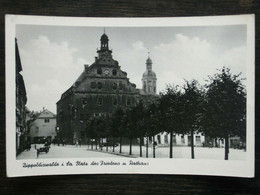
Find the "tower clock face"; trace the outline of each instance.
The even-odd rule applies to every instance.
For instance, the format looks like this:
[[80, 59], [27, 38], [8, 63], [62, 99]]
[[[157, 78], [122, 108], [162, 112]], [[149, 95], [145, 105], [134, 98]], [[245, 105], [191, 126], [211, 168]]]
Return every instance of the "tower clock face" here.
[[110, 72], [107, 68], [105, 71], [105, 75], [109, 75], [110, 73]]

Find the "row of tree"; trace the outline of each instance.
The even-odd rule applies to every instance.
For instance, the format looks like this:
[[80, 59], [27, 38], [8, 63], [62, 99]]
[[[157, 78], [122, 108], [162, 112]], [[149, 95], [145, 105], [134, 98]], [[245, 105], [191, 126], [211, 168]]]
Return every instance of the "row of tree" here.
[[[87, 121], [86, 131], [87, 137], [96, 140], [111, 140], [112, 143], [120, 142], [120, 154], [122, 151], [122, 140], [128, 138], [130, 147], [129, 154], [132, 155], [132, 141], [138, 138], [140, 145], [140, 156], [142, 156], [142, 149], [144, 137], [154, 137], [157, 133], [166, 132], [170, 134], [170, 144], [169, 157], [173, 158], [173, 134], [186, 134], [191, 135], [191, 158], [195, 159], [194, 148], [194, 138], [193, 134], [196, 132], [203, 132], [208, 138], [219, 138], [225, 140], [225, 160], [228, 160], [229, 146], [229, 138], [233, 136], [238, 136], [245, 141], [246, 131], [246, 92], [239, 75], [232, 75], [229, 68], [224, 68], [214, 75], [208, 77], [207, 84], [202, 87], [196, 80], [186, 81], [183, 87], [171, 85], [167, 86], [166, 90], [157, 97], [141, 98], [138, 104], [130, 108], [126, 108], [118, 107], [111, 116], [92, 118]], [[155, 149], [153, 146], [153, 155], [155, 158]], [[146, 145], [148, 148], [148, 138]], [[96, 141], [96, 149], [98, 143]]]

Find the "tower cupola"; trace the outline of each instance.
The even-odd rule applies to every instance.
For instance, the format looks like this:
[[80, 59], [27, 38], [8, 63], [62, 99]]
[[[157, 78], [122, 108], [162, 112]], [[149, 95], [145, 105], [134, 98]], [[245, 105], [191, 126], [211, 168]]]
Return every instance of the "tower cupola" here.
[[100, 42], [101, 40], [101, 48], [99, 49], [104, 50], [109, 50], [108, 42], [109, 42], [108, 36], [104, 33], [101, 37]]
[[142, 80], [143, 86], [143, 90], [142, 90], [144, 94], [153, 95], [157, 94], [156, 93], [156, 80], [157, 80], [155, 72], [152, 69], [152, 61], [150, 57], [148, 57], [148, 59], [146, 61], [146, 70], [143, 74]]

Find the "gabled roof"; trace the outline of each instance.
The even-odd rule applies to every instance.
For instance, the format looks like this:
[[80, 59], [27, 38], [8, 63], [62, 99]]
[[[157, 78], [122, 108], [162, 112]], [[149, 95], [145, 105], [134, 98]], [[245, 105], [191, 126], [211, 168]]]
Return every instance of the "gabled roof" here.
[[55, 118], [56, 116], [56, 115], [47, 109], [44, 109], [37, 118]]
[[17, 40], [15, 37], [15, 50], [16, 64], [16, 71], [18, 74], [21, 70], [22, 72], [22, 68], [20, 56], [18, 46]]

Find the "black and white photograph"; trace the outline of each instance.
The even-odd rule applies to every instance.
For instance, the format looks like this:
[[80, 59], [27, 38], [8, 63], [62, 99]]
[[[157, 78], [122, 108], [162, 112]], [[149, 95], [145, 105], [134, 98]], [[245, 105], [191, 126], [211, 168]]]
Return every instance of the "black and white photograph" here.
[[254, 177], [254, 15], [172, 18], [85, 18], [7, 15], [6, 42], [6, 81], [7, 111], [6, 127], [7, 153], [7, 173], [9, 177], [22, 176], [60, 174], [131, 173], [212, 175], [244, 177]]

